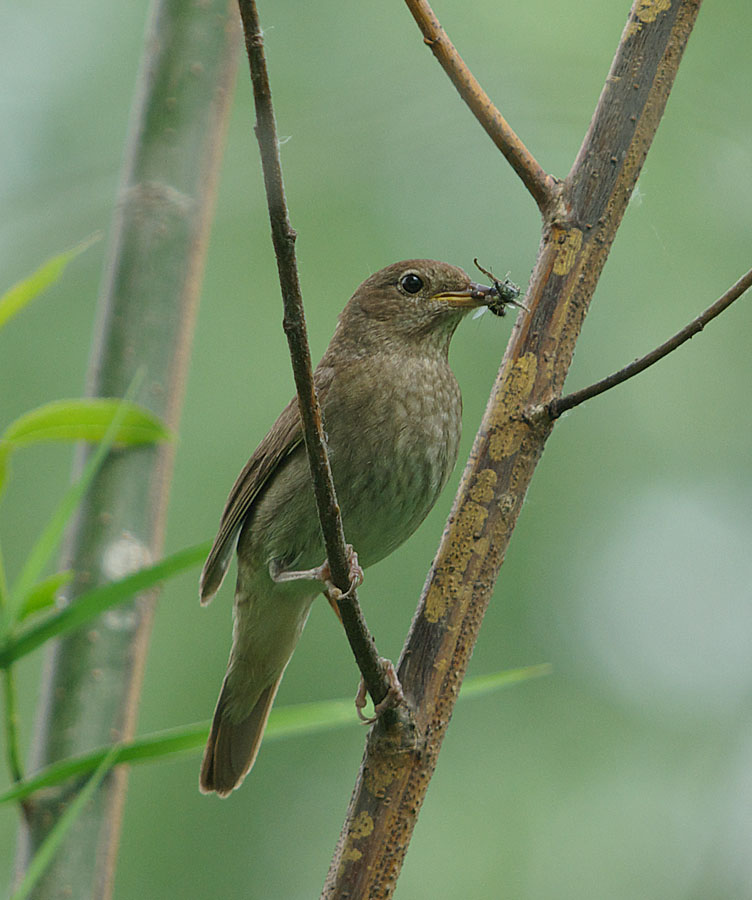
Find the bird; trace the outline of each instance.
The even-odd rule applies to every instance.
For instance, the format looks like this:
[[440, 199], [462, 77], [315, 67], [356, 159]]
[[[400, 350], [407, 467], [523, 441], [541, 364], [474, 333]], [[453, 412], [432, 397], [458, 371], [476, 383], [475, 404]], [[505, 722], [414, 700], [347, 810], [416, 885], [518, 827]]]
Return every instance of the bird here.
[[[345, 533], [363, 569], [390, 555], [413, 533], [432, 508], [456, 464], [461, 431], [462, 397], [448, 360], [449, 344], [459, 323], [470, 310], [485, 306], [502, 315], [504, 302], [515, 302], [511, 295], [500, 299], [498, 282], [492, 288], [475, 283], [463, 269], [437, 260], [414, 259], [394, 263], [370, 276], [357, 289], [340, 314], [334, 335], [313, 375], [326, 431], [330, 462]], [[241, 784], [255, 762], [272, 704], [316, 596], [326, 589], [323, 541], [315, 504], [296, 397], [285, 408], [243, 468], [228, 496], [217, 534], [200, 577], [200, 603], [207, 604], [219, 589], [236, 550], [237, 562], [232, 649], [202, 761], [199, 782], [200, 791], [226, 797]]]

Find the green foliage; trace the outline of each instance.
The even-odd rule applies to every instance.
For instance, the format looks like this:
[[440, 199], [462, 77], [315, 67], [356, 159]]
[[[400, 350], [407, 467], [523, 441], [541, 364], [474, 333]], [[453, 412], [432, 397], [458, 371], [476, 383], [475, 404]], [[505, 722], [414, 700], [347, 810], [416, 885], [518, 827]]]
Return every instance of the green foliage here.
[[48, 609], [54, 604], [56, 595], [61, 588], [71, 581], [74, 573], [68, 569], [53, 574], [39, 581], [27, 594], [19, 610], [17, 619], [19, 623], [32, 616]]
[[[110, 608], [126, 601], [141, 592], [153, 587], [165, 579], [196, 566], [206, 557], [210, 545], [206, 543], [177, 552], [150, 567], [144, 568], [119, 580], [94, 588], [79, 595], [75, 603], [64, 607], [40, 621], [13, 635], [9, 635], [0, 647], [0, 668], [6, 668], [19, 659], [50, 639], [82, 626]], [[21, 612], [28, 607], [35, 595], [45, 593], [45, 586], [68, 573], [61, 573], [41, 582], [27, 594]]]
[[[60, 784], [70, 778], [86, 774], [94, 770], [114, 754], [111, 764], [148, 762], [159, 758], [170, 757], [200, 750], [206, 741], [210, 723], [203, 722], [163, 731], [112, 747], [99, 749], [52, 765], [0, 795], [0, 804], [23, 800], [38, 790]], [[264, 738], [265, 743], [285, 738], [317, 733], [344, 726], [355, 727], [360, 723], [356, 716], [352, 698], [291, 705], [272, 709]], [[550, 673], [550, 665], [533, 666], [467, 679], [461, 690], [461, 699], [480, 696]]]
[[119, 748], [113, 746], [100, 761], [93, 774], [60, 817], [40, 847], [27, 869], [23, 880], [9, 900], [22, 900], [29, 896], [34, 886], [45, 870], [60, 847], [66, 835], [116, 760]]
[[23, 310], [28, 304], [59, 279], [69, 263], [99, 239], [99, 235], [94, 235], [80, 243], [73, 248], [50, 258], [29, 276], [16, 283], [0, 297], [0, 330], [13, 317]]

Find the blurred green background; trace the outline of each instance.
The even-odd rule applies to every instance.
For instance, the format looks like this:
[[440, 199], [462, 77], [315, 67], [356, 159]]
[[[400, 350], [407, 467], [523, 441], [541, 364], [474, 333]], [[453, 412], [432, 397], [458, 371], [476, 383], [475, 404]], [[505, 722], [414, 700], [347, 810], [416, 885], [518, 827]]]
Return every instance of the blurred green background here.
[[[397, 898], [741, 900], [752, 896], [752, 544], [750, 298], [743, 299], [700, 336], [648, 373], [567, 416], [555, 430], [534, 479], [471, 665], [471, 675], [550, 660], [553, 676], [458, 706], [397, 888]], [[540, 226], [534, 205], [430, 56], [403, 4], [287, 1], [261, 5], [283, 149], [283, 161], [315, 356], [323, 352], [343, 302], [366, 275], [399, 258], [429, 255], [471, 268], [473, 256], [524, 285], [536, 256]], [[653, 148], [600, 283], [567, 386], [582, 387], [650, 349], [703, 309], [750, 265], [752, 192], [751, 5], [743, 0], [704, 7]], [[7, 287], [50, 255], [110, 224], [148, 3], [40, 2], [7, 5], [0, 34], [2, 129], [0, 136], [0, 286]], [[318, 895], [357, 772], [364, 732], [353, 728], [266, 746], [244, 788], [223, 802], [198, 795], [198, 756], [131, 771], [115, 898], [308, 898]], [[166, 549], [172, 550], [213, 537], [228, 487], [292, 391], [243, 59], [224, 165], [179, 440]], [[530, 0], [505, 4], [440, 2], [436, 12], [473, 70], [544, 167], [564, 177], [579, 147], [626, 18], [628, 2]], [[60, 284], [0, 334], [0, 426], [36, 404], [82, 393], [105, 241], [76, 261]], [[140, 711], [140, 733], [210, 717], [230, 647], [230, 587], [207, 609], [199, 609], [194, 572], [170, 584], [159, 602]], [[430, 518], [402, 550], [369, 572], [360, 596], [382, 652], [397, 657], [456, 486], [459, 470]], [[71, 452], [49, 445], [18, 454], [0, 513], [0, 534], [11, 578], [68, 481]], [[357, 677], [342, 631], [324, 602], [317, 603], [277, 701], [282, 704], [354, 694]], [[511, 321], [486, 316], [464, 323], [453, 342], [453, 363], [464, 393], [466, 455], [508, 336]], [[43, 654], [39, 651], [19, 668], [24, 751], [28, 750]], [[10, 880], [16, 819], [10, 808], [0, 810], [0, 885]]]

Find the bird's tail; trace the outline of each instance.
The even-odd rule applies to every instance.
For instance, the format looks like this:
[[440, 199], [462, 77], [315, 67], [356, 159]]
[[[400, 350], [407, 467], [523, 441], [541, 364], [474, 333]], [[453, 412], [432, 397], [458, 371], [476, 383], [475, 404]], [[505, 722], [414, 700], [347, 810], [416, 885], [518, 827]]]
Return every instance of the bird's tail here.
[[215, 792], [224, 798], [240, 785], [254, 764], [275, 696], [284, 672], [302, 632], [315, 594], [303, 593], [297, 588], [254, 593], [237, 591], [233, 645], [227, 670], [215, 712], [201, 767], [199, 786], [203, 793]]
[[201, 766], [199, 786], [202, 793], [216, 792], [220, 797], [226, 797], [240, 785], [254, 764], [270, 712], [282, 677], [281, 673], [275, 682], [263, 690], [249, 714], [239, 721], [234, 721], [228, 714], [229, 686], [226, 677], [219, 697]]

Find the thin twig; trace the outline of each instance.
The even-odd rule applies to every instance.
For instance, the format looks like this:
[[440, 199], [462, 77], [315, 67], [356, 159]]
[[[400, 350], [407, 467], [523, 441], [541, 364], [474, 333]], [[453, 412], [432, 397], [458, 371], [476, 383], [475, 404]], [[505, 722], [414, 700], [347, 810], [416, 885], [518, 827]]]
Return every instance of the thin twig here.
[[288, 340], [301, 418], [325, 548], [333, 583], [345, 594], [338, 603], [343, 625], [366, 686], [375, 705], [385, 698], [389, 689], [375, 645], [359, 606], [356, 591], [351, 589], [350, 569], [343, 528], [329, 462], [320, 409], [314, 383], [294, 246], [296, 234], [290, 223], [284, 189], [275, 119], [263, 45], [263, 37], [255, 0], [239, 0], [252, 81], [256, 114], [255, 132], [259, 144], [273, 240], [284, 307], [284, 329]]
[[550, 206], [554, 196], [555, 180], [545, 172], [505, 119], [468, 68], [439, 22], [429, 3], [424, 0], [404, 0], [423, 34], [425, 42], [479, 122], [518, 175], [535, 200], [542, 213]]
[[546, 410], [552, 420], [558, 418], [561, 414], [635, 376], [665, 357], [699, 332], [713, 319], [719, 315], [752, 286], [752, 268], [741, 278], [699, 316], [665, 342], [646, 355], [634, 361], [618, 371], [591, 385], [552, 401], [547, 405]]

